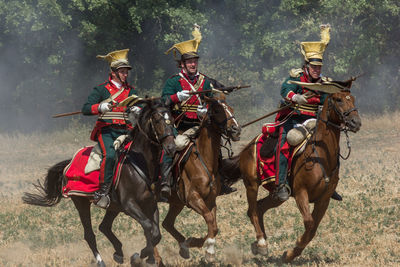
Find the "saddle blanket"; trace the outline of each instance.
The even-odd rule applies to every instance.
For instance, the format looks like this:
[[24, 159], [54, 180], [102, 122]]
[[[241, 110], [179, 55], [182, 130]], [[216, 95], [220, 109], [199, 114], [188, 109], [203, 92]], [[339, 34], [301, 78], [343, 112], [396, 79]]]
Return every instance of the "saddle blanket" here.
[[[276, 162], [276, 152], [270, 157], [267, 158], [261, 157], [260, 152], [262, 146], [268, 137], [268, 135], [260, 134], [256, 139], [255, 146], [256, 146], [257, 170], [257, 174], [262, 186], [270, 192], [274, 190], [276, 185], [278, 184], [278, 180], [276, 178], [277, 171], [279, 163], [280, 162]], [[290, 173], [290, 169], [292, 158], [293, 158], [292, 153], [290, 153], [289, 145], [286, 141], [281, 150], [288, 151], [288, 174]]]
[[[80, 149], [76, 152], [71, 161], [65, 168], [64, 171], [65, 185], [62, 189], [62, 193], [64, 197], [68, 197], [73, 195], [80, 196], [86, 196], [88, 197], [93, 196], [94, 192], [99, 189], [99, 178], [100, 172], [99, 170], [95, 170], [89, 173], [85, 173], [85, 168], [88, 162], [91, 153], [93, 149], [93, 146], [89, 146]], [[114, 174], [113, 181], [113, 186], [116, 187], [119, 181], [121, 168], [125, 160], [125, 154], [121, 154], [117, 164], [116, 170]], [[124, 148], [129, 149], [131, 142]]]

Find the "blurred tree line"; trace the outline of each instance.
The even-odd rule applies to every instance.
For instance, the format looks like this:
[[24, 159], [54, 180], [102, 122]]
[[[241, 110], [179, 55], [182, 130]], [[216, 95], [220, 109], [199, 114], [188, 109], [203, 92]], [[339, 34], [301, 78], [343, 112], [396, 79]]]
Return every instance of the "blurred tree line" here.
[[[0, 0], [0, 76], [1, 80], [0, 103], [0, 129], [38, 129], [54, 125], [51, 114], [79, 110], [93, 87], [107, 79], [108, 68], [106, 63], [96, 59], [96, 55], [126, 48], [131, 48], [129, 59], [133, 67], [129, 81], [138, 89], [140, 95], [159, 95], [165, 80], [177, 71], [173, 56], [163, 54], [174, 43], [191, 39], [190, 32], [194, 23], [201, 25], [203, 38], [199, 51], [201, 56], [200, 71], [228, 85], [251, 84], [251, 88], [236, 92], [229, 97], [238, 117], [243, 120], [257, 117], [275, 108], [279, 97], [280, 85], [291, 68], [301, 67], [302, 59], [299, 48], [300, 41], [319, 41], [319, 24], [331, 23], [331, 40], [324, 57], [323, 75], [341, 80], [360, 74], [365, 74], [353, 85], [353, 94], [357, 96], [357, 104], [363, 112], [379, 112], [397, 109], [400, 103], [399, 75], [400, 26], [400, 3], [396, 0], [273, 0], [269, 1], [253, 0], [191, 0], [187, 1], [165, 0]], [[65, 124], [65, 120], [58, 119], [58, 125]]]

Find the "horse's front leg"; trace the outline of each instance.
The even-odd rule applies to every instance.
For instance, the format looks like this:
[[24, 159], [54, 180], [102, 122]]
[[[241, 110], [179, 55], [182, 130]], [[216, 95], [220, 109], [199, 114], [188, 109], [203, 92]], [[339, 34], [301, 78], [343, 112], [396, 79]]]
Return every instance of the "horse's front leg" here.
[[216, 211], [215, 196], [214, 200], [210, 200], [210, 205], [211, 211], [207, 206], [204, 200], [199, 193], [194, 191], [188, 197], [188, 205], [198, 213], [203, 216], [208, 228], [208, 234], [203, 238], [188, 238], [189, 247], [201, 247], [204, 245], [205, 251], [206, 249], [205, 256], [207, 261], [212, 262], [215, 260], [215, 236], [217, 235], [218, 231], [216, 220]]
[[180, 201], [177, 196], [173, 191], [173, 193], [169, 200], [169, 209], [167, 214], [162, 224], [163, 228], [173, 236], [178, 242], [180, 247], [180, 251], [179, 252], [180, 256], [186, 259], [190, 258], [189, 249], [189, 248], [186, 241], [185, 243], [185, 238], [174, 226], [176, 218], [180, 213], [182, 210], [184, 206], [184, 204], [180, 202]]
[[305, 189], [298, 192], [295, 197], [297, 205], [302, 215], [305, 228], [303, 235], [297, 239], [296, 244], [294, 248], [287, 251], [283, 254], [283, 261], [287, 263], [292, 261], [296, 257], [300, 255], [304, 249], [312, 239], [315, 235], [320, 222], [324, 215], [329, 204], [330, 197], [322, 199], [314, 204], [314, 209], [311, 215], [310, 211], [308, 194]]

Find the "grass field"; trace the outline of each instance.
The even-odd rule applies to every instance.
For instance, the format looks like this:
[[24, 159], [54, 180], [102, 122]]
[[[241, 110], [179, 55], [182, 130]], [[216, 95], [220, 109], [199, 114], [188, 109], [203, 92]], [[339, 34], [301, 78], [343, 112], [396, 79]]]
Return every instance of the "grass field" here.
[[[341, 179], [337, 189], [345, 198], [342, 202], [332, 201], [315, 237], [300, 257], [296, 258], [291, 265], [310, 266], [400, 266], [400, 153], [400, 113], [375, 117], [362, 118], [362, 127], [359, 133], [350, 135], [352, 150], [350, 158], [346, 161], [341, 161], [340, 175]], [[90, 144], [88, 140], [89, 130], [72, 127], [70, 129], [50, 134], [37, 133], [8, 135], [0, 133], [0, 142], [2, 146], [0, 153], [0, 266], [94, 266], [93, 256], [83, 237], [83, 231], [77, 213], [71, 201], [66, 199], [53, 208], [44, 208], [25, 205], [21, 201], [22, 192], [32, 190], [31, 183], [44, 176], [48, 167], [60, 161], [71, 157], [78, 148]], [[302, 218], [292, 198], [279, 208], [267, 212], [264, 218], [268, 235], [269, 255], [265, 257], [253, 256], [250, 251], [250, 245], [255, 239], [254, 230], [246, 214], [247, 204], [243, 183], [239, 181], [236, 185], [239, 192], [218, 199], [217, 220], [220, 231], [217, 237], [217, 259], [216, 266], [250, 266], [281, 265], [280, 259], [283, 251], [294, 246], [295, 240], [303, 231]], [[137, 222], [125, 215], [120, 215], [116, 220], [113, 229], [124, 245], [125, 262], [122, 266], [129, 266], [129, 256], [138, 251], [144, 246], [144, 238], [140, 227]], [[191, 260], [182, 260], [178, 254], [178, 246], [171, 236], [162, 229], [162, 238], [159, 249], [165, 264], [171, 266], [211, 266], [204, 262], [202, 249], [191, 249]], [[178, 218], [177, 227], [187, 236], [203, 236], [206, 232], [205, 223], [199, 215], [185, 208]], [[107, 239], [96, 229], [105, 211], [93, 206], [92, 217], [100, 252], [108, 266], [117, 266], [112, 259], [113, 250]], [[242, 134], [242, 140], [249, 140], [258, 133], [258, 128], [248, 128]], [[161, 219], [166, 215], [167, 208], [166, 204], [159, 204]], [[342, 154], [347, 155], [346, 145], [342, 135]], [[242, 141], [234, 146], [237, 152], [247, 141]], [[260, 197], [268, 193], [261, 188]]]

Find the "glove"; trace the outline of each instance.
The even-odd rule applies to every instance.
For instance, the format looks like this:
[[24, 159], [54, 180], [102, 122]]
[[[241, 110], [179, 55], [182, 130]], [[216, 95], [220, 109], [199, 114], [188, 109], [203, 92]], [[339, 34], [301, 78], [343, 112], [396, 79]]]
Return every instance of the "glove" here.
[[304, 104], [308, 103], [306, 98], [303, 95], [299, 94], [295, 94], [294, 96], [293, 94], [292, 101], [294, 102], [301, 105]]
[[176, 94], [179, 100], [180, 102], [181, 100], [181, 102], [190, 98], [190, 95], [188, 91], [182, 90], [184, 91], [177, 92], [177, 94]]
[[133, 127], [137, 124], [140, 114], [142, 110], [141, 108], [137, 106], [132, 106], [134, 107], [131, 107], [129, 111], [130, 111], [129, 114], [129, 120], [131, 123]]
[[122, 135], [118, 137], [113, 143], [114, 149], [117, 150], [128, 136], [129, 135]]
[[198, 117], [204, 117], [206, 115], [207, 111], [207, 107], [203, 106], [204, 105], [199, 105], [196, 112]]
[[111, 111], [111, 107], [110, 103], [101, 103], [98, 107], [98, 111], [101, 113], [105, 113]]
[[137, 106], [134, 106], [130, 108], [130, 111], [133, 115], [138, 116], [140, 115], [142, 109], [141, 108]]

